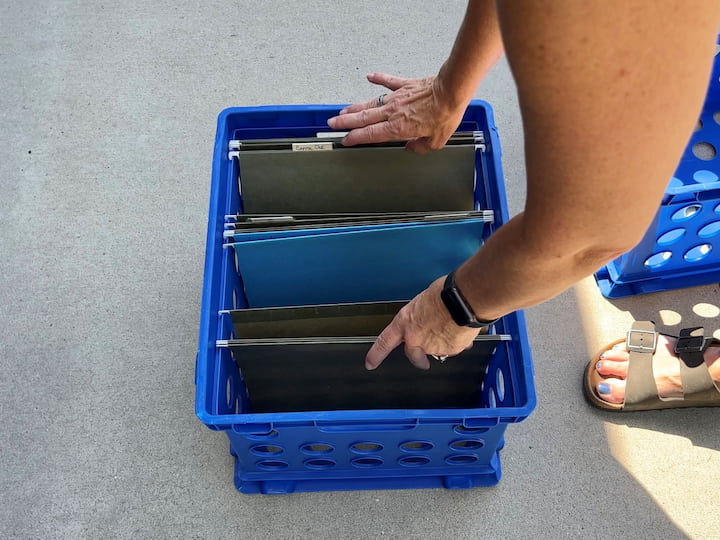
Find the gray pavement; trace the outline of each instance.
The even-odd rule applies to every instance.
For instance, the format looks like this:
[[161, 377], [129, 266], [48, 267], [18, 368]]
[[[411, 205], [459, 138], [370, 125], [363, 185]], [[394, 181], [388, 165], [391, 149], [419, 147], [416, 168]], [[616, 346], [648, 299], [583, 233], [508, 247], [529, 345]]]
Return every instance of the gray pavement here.
[[[274, 497], [241, 495], [234, 490], [225, 434], [208, 431], [194, 416], [194, 373], [212, 148], [217, 112], [231, 105], [350, 102], [378, 95], [363, 76], [374, 69], [409, 76], [433, 74], [447, 54], [464, 9], [461, 2], [101, 2], [0, 2], [0, 364], [2, 372], [0, 387], [0, 536], [7, 538], [614, 538], [720, 538], [720, 433], [717, 410], [689, 410], [617, 416], [593, 411], [582, 401], [580, 375], [589, 353], [623, 333], [633, 318], [653, 318], [669, 331], [694, 322], [717, 328], [720, 290], [711, 286], [609, 302], [601, 298], [591, 279], [527, 314], [535, 361], [539, 406], [527, 421], [509, 428], [503, 453], [504, 477], [497, 487], [467, 491], [421, 490], [298, 494]], [[476, 95], [493, 103], [503, 145], [507, 188], [512, 213], [520, 212], [525, 197], [521, 124], [512, 79], [505, 62], [493, 70]]]

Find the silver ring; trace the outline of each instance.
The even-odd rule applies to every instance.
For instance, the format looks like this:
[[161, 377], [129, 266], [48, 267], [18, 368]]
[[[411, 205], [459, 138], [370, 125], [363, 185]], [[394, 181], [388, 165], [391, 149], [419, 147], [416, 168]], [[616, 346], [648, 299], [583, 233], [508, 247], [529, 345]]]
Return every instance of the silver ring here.
[[377, 99], [377, 105], [378, 107], [382, 107], [384, 104], [384, 99], [387, 94], [381, 94]]
[[448, 355], [436, 355], [432, 354], [434, 355], [429, 355], [436, 360], [440, 361], [442, 364], [448, 357]]

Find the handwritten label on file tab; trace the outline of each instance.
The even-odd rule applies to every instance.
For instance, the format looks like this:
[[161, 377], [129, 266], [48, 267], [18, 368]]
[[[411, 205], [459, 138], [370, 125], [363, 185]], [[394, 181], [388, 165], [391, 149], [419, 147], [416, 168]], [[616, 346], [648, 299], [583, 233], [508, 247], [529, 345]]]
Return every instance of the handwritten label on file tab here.
[[302, 143], [292, 143], [292, 152], [307, 151], [327, 151], [333, 149], [333, 142], [304, 142]]

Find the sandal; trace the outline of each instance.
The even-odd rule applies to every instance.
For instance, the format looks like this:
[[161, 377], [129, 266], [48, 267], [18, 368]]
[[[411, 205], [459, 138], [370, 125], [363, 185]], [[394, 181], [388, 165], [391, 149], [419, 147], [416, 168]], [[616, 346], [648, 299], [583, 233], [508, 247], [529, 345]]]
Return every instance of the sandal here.
[[[720, 345], [720, 340], [705, 337], [703, 327], [682, 329], [679, 337], [667, 335], [676, 339], [675, 352], [680, 359], [680, 371], [682, 380], [683, 398], [663, 398], [659, 397], [652, 367], [652, 361], [658, 338], [654, 323], [647, 321], [636, 321], [625, 339], [618, 340], [597, 353], [585, 368], [583, 389], [585, 396], [591, 405], [606, 410], [618, 412], [675, 408], [720, 406], [720, 389], [715, 384], [704, 361], [703, 352], [710, 346]], [[596, 366], [601, 354], [625, 340], [629, 357], [628, 372], [626, 380], [625, 400], [623, 404], [614, 404], [602, 400], [597, 393], [597, 385], [605, 379], [598, 373]]]

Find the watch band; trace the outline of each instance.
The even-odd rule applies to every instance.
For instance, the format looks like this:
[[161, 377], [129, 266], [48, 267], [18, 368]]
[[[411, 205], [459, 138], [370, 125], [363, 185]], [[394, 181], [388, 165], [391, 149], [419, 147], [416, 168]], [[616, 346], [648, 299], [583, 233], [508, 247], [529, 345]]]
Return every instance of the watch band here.
[[480, 328], [488, 326], [500, 319], [488, 320], [478, 319], [476, 316], [472, 307], [455, 283], [455, 277], [456, 269], [448, 274], [445, 280], [441, 294], [441, 298], [451, 316], [456, 324], [467, 327]]

